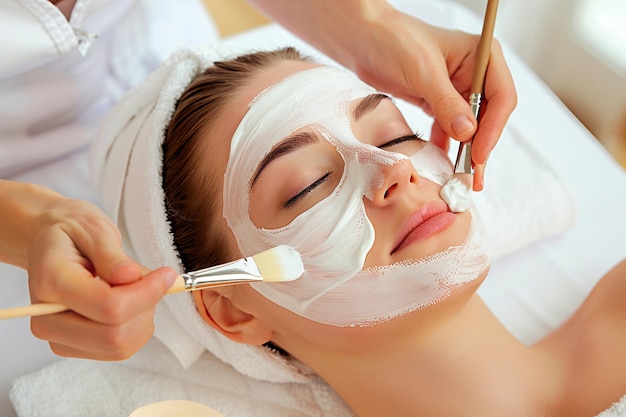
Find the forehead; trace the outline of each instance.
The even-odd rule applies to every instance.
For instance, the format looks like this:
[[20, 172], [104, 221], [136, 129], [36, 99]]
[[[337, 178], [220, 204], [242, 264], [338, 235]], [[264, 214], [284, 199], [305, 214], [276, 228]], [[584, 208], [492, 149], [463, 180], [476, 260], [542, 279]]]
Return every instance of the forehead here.
[[320, 65], [305, 61], [300, 61], [286, 60], [274, 64], [257, 72], [240, 88], [233, 95], [233, 99], [227, 102], [224, 109], [222, 119], [218, 125], [224, 136], [229, 139], [232, 137], [235, 130], [248, 111], [250, 102], [264, 90], [270, 86], [278, 83], [285, 78], [295, 73], [320, 66]]
[[273, 86], [278, 84], [286, 78], [296, 73], [315, 68], [321, 67], [320, 64], [304, 61], [285, 60], [276, 63], [254, 74], [246, 84], [246, 86], [239, 91], [239, 96], [237, 100], [238, 104], [242, 111], [239, 115], [241, 119], [249, 109], [249, 104], [260, 94], [269, 87]]
[[[332, 113], [336, 114], [338, 104], [346, 103], [357, 98], [365, 97], [376, 92], [373, 88], [364, 83], [346, 71], [334, 67], [320, 66], [293, 73], [276, 83], [270, 85], [249, 101], [248, 110], [239, 124], [232, 138], [230, 158], [240, 159], [242, 155], [255, 156], [268, 152], [276, 143], [300, 128], [319, 122]], [[254, 163], [248, 159], [248, 163]]]
[[276, 84], [288, 76], [297, 72], [318, 67], [318, 64], [302, 61], [285, 60], [256, 73], [247, 83], [234, 94], [232, 99], [226, 102], [220, 114], [218, 122], [211, 125], [210, 129], [205, 129], [203, 136], [204, 151], [203, 155], [208, 155], [207, 164], [213, 170], [220, 167], [219, 179], [221, 178], [229, 157], [229, 151], [231, 147], [231, 140], [235, 131], [248, 111], [250, 102], [260, 93], [269, 86]]

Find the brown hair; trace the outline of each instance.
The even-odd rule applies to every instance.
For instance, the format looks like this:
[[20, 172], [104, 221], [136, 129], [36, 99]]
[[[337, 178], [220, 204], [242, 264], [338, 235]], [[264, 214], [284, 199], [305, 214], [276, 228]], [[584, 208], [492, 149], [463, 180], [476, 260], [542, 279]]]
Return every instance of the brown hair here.
[[222, 221], [220, 208], [222, 200], [221, 189], [222, 176], [204, 175], [201, 171], [205, 165], [210, 165], [210, 161], [206, 161], [206, 148], [202, 145], [209, 139], [216, 122], [230, 102], [252, 77], [261, 70], [286, 60], [307, 61], [295, 48], [289, 47], [273, 51], [249, 53], [230, 60], [216, 62], [193, 80], [178, 100], [174, 113], [167, 128], [163, 145], [163, 185], [167, 214], [176, 247], [186, 270], [193, 270], [227, 262], [229, 250], [227, 238], [218, 226]]

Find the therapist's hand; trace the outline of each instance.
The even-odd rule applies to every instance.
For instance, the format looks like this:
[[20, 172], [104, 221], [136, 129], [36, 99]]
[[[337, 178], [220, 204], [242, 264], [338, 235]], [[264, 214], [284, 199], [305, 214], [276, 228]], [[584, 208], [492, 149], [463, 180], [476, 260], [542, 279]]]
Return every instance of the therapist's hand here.
[[65, 198], [43, 187], [8, 181], [0, 181], [0, 212], [3, 216], [0, 220], [0, 259], [28, 270], [30, 295], [33, 303], [41, 302], [60, 303], [69, 307], [71, 311], [31, 318], [31, 331], [37, 337], [48, 341], [53, 352], [61, 356], [106, 360], [119, 360], [128, 358], [142, 347], [153, 334], [153, 309], [178, 276], [171, 268], [161, 268], [143, 276], [140, 267], [122, 251], [120, 233], [109, 218], [98, 208], [89, 202]]
[[31, 302], [51, 302], [64, 304], [73, 311], [31, 318], [31, 331], [37, 337], [48, 341], [53, 352], [61, 356], [108, 360], [126, 359], [140, 349], [152, 336], [154, 307], [170, 287], [177, 275], [171, 268], [162, 268], [143, 276], [141, 268], [122, 251], [120, 234], [112, 222], [97, 208], [89, 203], [79, 200], [61, 199], [55, 207], [39, 217], [37, 228], [40, 232], [35, 236], [29, 251], [28, 273]]
[[431, 133], [431, 141], [447, 152], [450, 137], [463, 142], [474, 137], [472, 148], [472, 159], [475, 165], [474, 188], [477, 192], [483, 188], [485, 164], [490, 153], [496, 144], [510, 115], [517, 103], [517, 96], [511, 75], [498, 42], [494, 39], [486, 77], [483, 98], [480, 109], [480, 123], [478, 128], [468, 104], [479, 36], [435, 27], [397, 11], [390, 11], [387, 18], [371, 23], [369, 28], [363, 28], [355, 45], [352, 67], [363, 80], [379, 89], [418, 105], [427, 113], [435, 118]]
[[418, 105], [436, 119], [431, 131], [431, 140], [445, 151], [449, 145], [449, 137], [462, 141], [473, 139], [472, 158], [475, 165], [474, 190], [483, 188], [484, 165], [490, 152], [496, 144], [510, 115], [517, 103], [515, 87], [498, 42], [494, 40], [486, 77], [479, 129], [471, 112], [468, 102], [479, 36], [437, 28], [395, 9], [384, 0], [250, 0], [259, 9], [294, 33], [331, 57], [354, 71], [366, 82], [379, 89]]

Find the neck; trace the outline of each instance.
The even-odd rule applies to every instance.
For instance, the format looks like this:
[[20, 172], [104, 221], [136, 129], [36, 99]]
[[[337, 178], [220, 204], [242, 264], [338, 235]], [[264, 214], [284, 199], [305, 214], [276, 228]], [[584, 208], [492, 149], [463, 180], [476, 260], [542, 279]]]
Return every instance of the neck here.
[[77, 0], [50, 0], [53, 4], [57, 6], [60, 11], [61, 11], [68, 21], [70, 20], [71, 13], [75, 5], [76, 1]]
[[523, 345], [505, 329], [487, 308], [478, 296], [474, 295], [452, 310], [434, 311], [436, 324], [428, 329], [416, 315], [432, 315], [433, 311], [420, 311], [396, 320], [420, 324], [419, 330], [399, 332], [394, 331], [387, 334], [402, 334], [401, 339], [390, 339], [347, 358], [343, 355], [326, 355], [312, 366], [338, 393], [359, 417], [390, 415], [396, 416], [505, 415], [528, 415], [539, 416], [548, 414], [548, 407], [558, 395], [554, 390], [557, 376], [561, 374], [555, 367], [555, 359]]

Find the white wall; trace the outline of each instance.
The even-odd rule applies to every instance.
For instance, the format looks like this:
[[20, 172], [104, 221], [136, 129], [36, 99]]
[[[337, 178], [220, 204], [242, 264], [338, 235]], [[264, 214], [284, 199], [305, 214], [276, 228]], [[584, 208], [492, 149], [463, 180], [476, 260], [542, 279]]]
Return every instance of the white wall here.
[[[583, 46], [576, 28], [576, 13], [582, 2], [595, 0], [500, 0], [496, 25], [496, 36], [514, 48], [571, 110], [608, 149], [615, 152], [618, 159], [622, 158], [621, 154], [626, 150], [626, 70], [617, 68], [609, 62], [605, 62], [587, 46]], [[457, 0], [483, 16], [487, 0]], [[626, 54], [626, 43], [623, 49], [617, 52]], [[597, 30], [606, 30], [598, 24]], [[621, 2], [626, 0], [608, 0]]]

